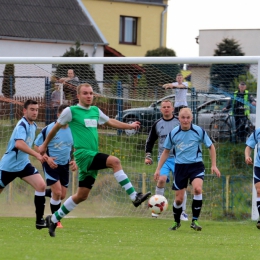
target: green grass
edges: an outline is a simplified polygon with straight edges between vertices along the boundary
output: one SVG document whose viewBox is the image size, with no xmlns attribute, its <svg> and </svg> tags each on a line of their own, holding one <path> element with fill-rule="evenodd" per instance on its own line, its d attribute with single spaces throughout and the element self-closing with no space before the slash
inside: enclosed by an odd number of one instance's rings
<svg viewBox="0 0 260 260">
<path fill-rule="evenodd" d="M 0 240 L 1 246 L 0 255 L 0 259 L 32 259 L 36 260 L 49 259 L 100 259 L 104 260 L 113 259 L 134 259 L 148 260 L 153 259 L 211 259 L 258 259 L 259 231 L 255 226 L 255 222 L 250 221 L 242 222 L 225 222 L 201 221 L 200 223 L 203 227 L 202 232 L 197 232 L 189 228 L 190 222 L 182 222 L 181 228 L 176 231 L 169 231 L 168 227 L 172 224 L 172 220 L 168 220 L 144 218 L 98 218 L 76 219 L 64 219 L 62 222 L 65 228 L 56 230 L 56 237 L 53 238 L 48 235 L 47 229 L 39 230 L 34 229 L 34 218 L 0 218 L 1 224 L 1 236 Z"/>
</svg>

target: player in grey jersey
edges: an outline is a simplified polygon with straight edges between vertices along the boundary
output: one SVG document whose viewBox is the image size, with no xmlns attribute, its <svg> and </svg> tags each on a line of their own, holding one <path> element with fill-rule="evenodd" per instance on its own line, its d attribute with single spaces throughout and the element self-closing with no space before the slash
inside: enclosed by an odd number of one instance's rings
<svg viewBox="0 0 260 260">
<path fill-rule="evenodd" d="M 154 123 L 149 133 L 148 137 L 146 141 L 145 150 L 146 155 L 145 158 L 145 163 L 150 166 L 153 162 L 151 154 L 155 143 L 158 138 L 158 162 L 164 149 L 163 145 L 165 140 L 167 136 L 171 131 L 172 129 L 180 124 L 178 118 L 174 117 L 173 113 L 174 109 L 172 102 L 169 100 L 165 100 L 161 102 L 161 106 L 160 110 L 162 114 L 162 118 L 161 118 Z M 160 172 L 160 176 L 156 175 L 154 177 L 157 182 L 155 193 L 160 195 L 164 195 L 164 189 L 166 182 L 169 182 L 170 176 L 170 171 L 174 177 L 174 172 L 175 164 L 173 151 L 171 151 L 169 157 L 163 166 Z M 186 192 L 185 195 L 182 207 L 183 211 L 181 215 L 181 220 L 188 221 L 188 216 L 185 212 L 186 208 Z M 152 217 L 158 217 L 157 214 L 152 213 Z"/>
</svg>

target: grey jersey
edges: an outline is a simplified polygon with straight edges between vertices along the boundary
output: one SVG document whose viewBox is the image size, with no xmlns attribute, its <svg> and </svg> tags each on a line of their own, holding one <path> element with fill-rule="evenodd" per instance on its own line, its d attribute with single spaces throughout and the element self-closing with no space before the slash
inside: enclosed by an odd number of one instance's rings
<svg viewBox="0 0 260 260">
<path fill-rule="evenodd" d="M 165 140 L 167 136 L 176 126 L 180 125 L 179 120 L 175 117 L 171 118 L 173 119 L 166 120 L 162 118 L 161 118 L 154 123 L 149 133 L 148 137 L 146 141 L 145 150 L 146 153 L 152 153 L 152 150 L 155 143 L 158 138 L 158 156 L 160 157 L 164 149 L 163 145 Z M 171 149 L 169 156 L 174 158 L 173 152 Z"/>
</svg>

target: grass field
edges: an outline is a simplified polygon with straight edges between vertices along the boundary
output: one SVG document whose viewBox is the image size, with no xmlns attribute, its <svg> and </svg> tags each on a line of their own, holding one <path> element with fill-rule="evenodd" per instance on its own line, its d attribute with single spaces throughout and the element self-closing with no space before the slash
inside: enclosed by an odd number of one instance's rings
<svg viewBox="0 0 260 260">
<path fill-rule="evenodd" d="M 47 229 L 39 230 L 34 229 L 34 218 L 0 218 L 1 224 L 1 231 L 0 242 L 1 246 L 0 255 L 0 259 L 24 259 L 28 260 L 59 259 L 65 260 L 70 259 L 100 259 L 104 260 L 113 259 L 133 260 L 168 259 L 238 259 L 256 260 L 260 256 L 258 251 L 260 230 L 256 230 L 255 223 L 251 221 L 239 222 L 227 222 L 201 221 L 200 223 L 203 227 L 202 232 L 197 232 L 189 228 L 190 222 L 182 222 L 181 228 L 176 231 L 169 231 L 168 227 L 172 224 L 172 220 L 143 218 L 101 218 L 71 219 L 67 218 L 63 220 L 64 229 L 57 229 L 55 238 L 49 237 Z"/>
</svg>

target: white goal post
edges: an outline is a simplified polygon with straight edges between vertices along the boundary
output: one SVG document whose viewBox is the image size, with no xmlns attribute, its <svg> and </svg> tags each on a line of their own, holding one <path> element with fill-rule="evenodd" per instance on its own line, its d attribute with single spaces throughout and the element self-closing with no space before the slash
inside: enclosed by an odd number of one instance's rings
<svg viewBox="0 0 260 260">
<path fill-rule="evenodd" d="M 256 97 L 257 105 L 260 101 L 260 56 L 232 56 L 222 57 L 209 56 L 205 57 L 109 57 L 0 57 L 0 69 L 4 69 L 5 64 L 15 64 L 21 73 L 18 75 L 16 80 L 20 80 L 16 92 L 17 96 L 21 96 L 21 93 L 26 93 L 26 96 L 35 96 L 44 99 L 49 96 L 51 92 L 46 93 L 46 86 L 49 86 L 48 91 L 52 91 L 49 82 L 54 82 L 53 75 L 56 72 L 52 70 L 53 65 L 60 65 L 64 64 L 68 65 L 81 65 L 86 64 L 90 65 L 94 72 L 99 91 L 99 96 L 112 98 L 116 101 L 122 99 L 126 108 L 135 108 L 139 106 L 149 105 L 150 103 L 160 99 L 161 97 L 157 89 L 153 89 L 153 94 L 150 93 L 151 89 L 148 77 L 145 76 L 145 65 L 153 65 L 158 74 L 154 75 L 154 82 L 160 76 L 162 70 L 155 65 L 182 65 L 187 64 L 190 71 L 189 87 L 197 89 L 200 84 L 204 86 L 203 92 L 206 87 L 210 88 L 210 78 L 209 74 L 210 66 L 214 64 L 226 65 L 227 64 L 242 65 L 240 64 L 248 65 L 248 74 L 245 74 L 243 80 L 253 80 L 257 83 Z M 258 219 L 258 212 L 256 206 L 256 192 L 253 184 L 252 193 L 252 200 L 251 219 L 254 220 Z M 113 75 L 113 78 L 105 79 L 104 74 L 113 70 L 113 68 L 107 65 L 116 65 L 117 75 Z M 34 77 L 34 84 L 44 86 L 36 90 L 27 88 L 30 77 Z M 256 105 L 255 128 L 260 127 L 260 106 Z M 122 157 L 125 156 L 121 152 L 113 149 L 113 145 L 107 137 L 107 147 L 114 153 Z M 136 162 L 128 162 L 126 158 L 127 171 L 133 171 L 136 167 Z M 144 150 L 143 142 L 136 137 L 136 141 L 141 144 L 136 148 Z M 1 102 L 2 106 L 6 107 L 6 98 L 0 93 L 2 96 Z M 22 72 L 21 66 L 27 68 L 26 65 L 35 65 L 35 68 L 29 68 Z M 223 201 L 229 201 L 227 193 L 223 194 Z M 72 91 L 68 96 L 69 101 L 74 100 Z M 131 80 L 131 84 L 127 83 L 130 74 L 135 78 Z M 128 76 L 120 70 L 131 71 Z M 136 88 L 132 89 L 130 84 L 140 87 L 140 89 Z M 0 75 L 0 82 L 1 84 L 5 76 Z M 141 173 L 148 171 L 144 165 Z M 229 203 L 222 207 L 228 210 Z M 43 81 L 42 77 L 47 77 L 47 83 Z M 2 145 L 0 139 L 0 147 L 6 145 L 6 140 Z M 126 68 L 126 65 L 135 65 L 130 68 Z M 26 76 L 28 81 L 21 83 Z M 1 148 L 1 157 L 4 152 L 4 148 Z M 233 90 L 229 92 L 226 90 L 225 94 L 233 93 Z M 170 95 L 172 92 L 167 91 L 166 94 Z M 11 197 L 9 189 L 7 196 Z M 152 186 L 152 193 L 154 193 L 154 186 Z M 109 83 L 115 80 L 117 83 Z M 143 163 L 143 157 L 139 160 Z M 9 117 L 5 115 L 4 120 Z M 64 75 L 68 72 L 64 70 Z M 74 85 L 72 81 L 72 90 Z M 17 97 L 16 101 L 21 99 Z M 46 113 L 49 113 L 46 107 Z M 88 79 L 89 75 L 84 78 Z M 48 69 L 45 65 L 49 65 Z M 105 109 L 109 105 L 106 104 Z M 6 133 L 7 136 L 11 133 Z"/>
</svg>

